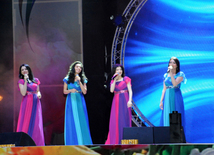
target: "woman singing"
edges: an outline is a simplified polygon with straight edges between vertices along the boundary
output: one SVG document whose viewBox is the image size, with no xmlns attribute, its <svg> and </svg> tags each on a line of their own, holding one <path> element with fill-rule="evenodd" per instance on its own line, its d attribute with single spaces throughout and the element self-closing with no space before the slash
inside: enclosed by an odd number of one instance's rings
<svg viewBox="0 0 214 155">
<path fill-rule="evenodd" d="M 180 70 L 180 64 L 179 60 L 175 57 L 171 57 L 173 58 L 170 58 L 168 66 L 168 72 L 164 74 L 163 89 L 161 98 L 160 103 L 160 108 L 162 111 L 162 113 L 160 125 L 163 126 L 168 126 L 170 125 L 169 120 L 169 114 L 173 112 L 174 111 L 178 111 L 178 113 L 181 113 L 182 125 L 186 124 L 185 123 L 185 119 L 184 104 L 182 94 L 180 89 L 181 83 L 182 82 L 185 84 L 187 80 L 186 79 L 185 74 L 181 71 Z"/>
<path fill-rule="evenodd" d="M 26 64 L 22 64 L 20 67 L 19 72 L 19 76 L 20 80 L 18 82 L 18 87 L 22 96 L 23 96 L 20 108 L 19 117 L 18 119 L 17 132 L 24 132 L 31 136 L 37 146 L 43 146 L 44 144 L 44 137 L 43 126 L 42 111 L 40 99 L 41 99 L 41 94 L 39 90 L 39 86 L 40 82 L 38 78 L 34 78 L 33 74 L 30 67 Z"/>
<path fill-rule="evenodd" d="M 87 86 L 86 88 L 87 79 L 84 73 L 82 63 L 79 61 L 75 61 L 77 62 L 72 63 L 70 67 L 69 71 L 66 77 L 63 79 L 64 83 L 64 94 L 67 94 L 65 112 L 65 120 L 64 135 L 65 145 L 85 145 L 92 144 L 92 143 L 89 126 L 88 117 L 85 100 L 83 94 L 87 94 Z"/>
<path fill-rule="evenodd" d="M 124 127 L 131 127 L 131 122 L 132 118 L 131 114 L 132 98 L 132 93 L 131 80 L 129 77 L 125 76 L 124 68 L 121 64 L 116 64 L 113 68 L 112 72 L 114 74 L 111 81 L 110 86 L 110 90 L 113 94 L 114 91 L 114 97 L 112 103 L 110 118 L 109 129 L 109 131 L 107 140 L 105 144 L 121 144 L 122 136 Z"/>
</svg>

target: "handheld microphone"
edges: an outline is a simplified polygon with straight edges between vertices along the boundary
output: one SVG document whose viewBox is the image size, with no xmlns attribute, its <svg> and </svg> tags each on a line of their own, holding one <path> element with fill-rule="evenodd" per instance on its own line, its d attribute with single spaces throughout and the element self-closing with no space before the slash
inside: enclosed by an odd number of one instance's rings
<svg viewBox="0 0 214 155">
<path fill-rule="evenodd" d="M 116 74 L 112 77 L 112 81 L 117 75 L 118 77 L 118 73 Z"/>
<path fill-rule="evenodd" d="M 27 78 L 27 81 L 30 85 L 30 81 L 29 78 Z"/>
<path fill-rule="evenodd" d="M 76 74 L 76 77 L 79 77 L 79 74 Z M 78 83 L 81 81 L 77 80 Z"/>
<path fill-rule="evenodd" d="M 28 77 L 27 79 L 26 79 L 29 84 L 30 84 L 30 81 Z M 25 74 L 25 75 L 29 76 L 26 74 Z"/>
<path fill-rule="evenodd" d="M 171 71 L 168 69 L 167 72 L 168 73 Z"/>
<path fill-rule="evenodd" d="M 172 68 L 173 70 L 173 67 L 171 66 L 169 66 L 167 72 L 168 74 Z"/>
</svg>

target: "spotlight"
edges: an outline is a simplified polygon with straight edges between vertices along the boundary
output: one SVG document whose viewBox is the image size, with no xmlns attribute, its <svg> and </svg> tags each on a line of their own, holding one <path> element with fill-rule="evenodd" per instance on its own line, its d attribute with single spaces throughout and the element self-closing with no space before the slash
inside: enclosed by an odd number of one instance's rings
<svg viewBox="0 0 214 155">
<path fill-rule="evenodd" d="M 110 20 L 112 20 L 115 26 L 122 26 L 124 23 L 124 17 L 121 15 L 115 15 L 117 16 L 111 15 L 110 18 Z"/>
</svg>

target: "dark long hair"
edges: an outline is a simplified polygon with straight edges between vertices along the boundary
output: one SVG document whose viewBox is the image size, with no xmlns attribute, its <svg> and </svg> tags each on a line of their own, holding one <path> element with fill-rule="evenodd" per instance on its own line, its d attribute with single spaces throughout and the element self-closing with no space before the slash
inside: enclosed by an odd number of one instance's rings
<svg viewBox="0 0 214 155">
<path fill-rule="evenodd" d="M 179 58 L 173 57 L 171 57 L 169 61 L 168 66 L 169 67 L 170 60 L 174 60 L 177 66 L 176 71 L 176 75 L 179 71 L 180 73 L 180 63 L 178 59 Z"/>
<path fill-rule="evenodd" d="M 80 61 L 76 61 L 70 65 L 69 70 L 67 75 L 68 79 L 68 85 L 70 83 L 74 83 L 75 77 L 75 66 L 78 64 L 82 65 L 81 66 L 81 73 L 80 71 L 79 75 L 81 79 L 81 83 L 84 84 L 84 81 L 87 80 L 88 81 L 87 77 L 86 77 L 83 69 L 83 65 Z"/>
<path fill-rule="evenodd" d="M 125 72 L 124 67 L 120 64 L 115 64 L 112 69 L 112 77 L 114 75 L 117 67 L 121 67 L 122 71 L 122 73 L 121 77 L 124 77 L 125 76 Z"/>
<path fill-rule="evenodd" d="M 21 69 L 24 65 L 28 71 L 29 80 L 30 80 L 35 83 L 36 83 L 36 82 L 33 75 L 32 71 L 29 65 L 27 64 L 22 64 L 19 68 L 19 77 L 20 79 L 24 79 L 24 75 L 21 74 Z"/>
</svg>

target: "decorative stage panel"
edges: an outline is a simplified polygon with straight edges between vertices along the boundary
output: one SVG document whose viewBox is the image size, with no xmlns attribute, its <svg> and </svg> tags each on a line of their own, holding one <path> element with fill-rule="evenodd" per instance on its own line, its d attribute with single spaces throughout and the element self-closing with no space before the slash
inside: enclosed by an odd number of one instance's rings
<svg viewBox="0 0 214 155">
<path fill-rule="evenodd" d="M 17 86 L 19 66 L 24 63 L 29 64 L 35 77 L 41 81 L 40 89 L 42 96 L 41 100 L 43 115 L 43 119 L 46 144 L 52 144 L 51 141 L 54 134 L 62 134 L 64 131 L 64 121 L 65 97 L 63 94 L 63 78 L 67 75 L 70 64 L 77 60 L 82 61 L 83 50 L 82 39 L 82 0 L 68 0 L 64 1 L 60 0 L 39 0 L 25 1 L 13 0 L 13 14 L 14 50 L 13 54 L 14 58 L 14 88 L 10 87 L 14 92 L 14 131 L 16 131 L 19 109 L 22 97 Z M 5 96 L 6 99 L 12 96 Z"/>
</svg>

